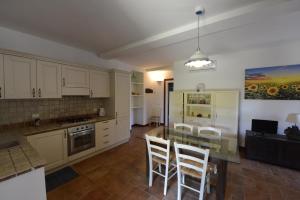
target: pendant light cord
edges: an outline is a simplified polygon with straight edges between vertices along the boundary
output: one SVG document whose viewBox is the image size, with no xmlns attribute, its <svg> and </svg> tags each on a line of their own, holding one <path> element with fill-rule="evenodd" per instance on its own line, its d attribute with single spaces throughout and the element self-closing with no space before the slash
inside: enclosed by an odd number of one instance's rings
<svg viewBox="0 0 300 200">
<path fill-rule="evenodd" d="M 200 44 L 199 39 L 200 35 L 199 31 L 199 27 L 200 15 L 198 13 L 198 41 L 197 39 L 198 43 L 198 50 L 200 50 L 200 46 L 199 48 Z"/>
</svg>

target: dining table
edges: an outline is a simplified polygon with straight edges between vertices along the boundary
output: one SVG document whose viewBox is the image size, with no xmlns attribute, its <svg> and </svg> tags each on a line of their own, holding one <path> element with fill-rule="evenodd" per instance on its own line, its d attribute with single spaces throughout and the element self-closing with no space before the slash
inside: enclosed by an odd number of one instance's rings
<svg viewBox="0 0 300 200">
<path fill-rule="evenodd" d="M 184 144 L 195 146 L 201 148 L 209 149 L 209 161 L 214 163 L 217 167 L 216 182 L 216 200 L 223 200 L 225 197 L 226 182 L 227 168 L 228 162 L 236 163 L 240 163 L 240 158 L 238 144 L 238 139 L 236 134 L 227 133 L 220 136 L 212 134 L 212 132 L 206 131 L 202 132 L 202 130 L 200 135 L 197 129 L 190 132 L 184 129 L 175 129 L 172 127 L 162 127 L 162 126 L 151 130 L 146 133 L 148 135 L 154 136 L 168 140 L 170 139 L 171 151 L 174 151 L 174 142 Z M 147 167 L 146 172 L 146 176 L 149 177 L 149 163 L 148 152 L 146 152 L 146 165 Z"/>
</svg>

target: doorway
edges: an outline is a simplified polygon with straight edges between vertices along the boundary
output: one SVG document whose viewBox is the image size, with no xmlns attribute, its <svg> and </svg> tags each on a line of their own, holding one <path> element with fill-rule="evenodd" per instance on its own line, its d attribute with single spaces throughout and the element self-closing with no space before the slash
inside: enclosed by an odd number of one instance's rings
<svg viewBox="0 0 300 200">
<path fill-rule="evenodd" d="M 170 100 L 169 98 L 170 92 L 174 91 L 174 79 L 172 78 L 170 79 L 164 79 L 164 125 L 167 126 L 169 125 L 169 110 Z"/>
</svg>

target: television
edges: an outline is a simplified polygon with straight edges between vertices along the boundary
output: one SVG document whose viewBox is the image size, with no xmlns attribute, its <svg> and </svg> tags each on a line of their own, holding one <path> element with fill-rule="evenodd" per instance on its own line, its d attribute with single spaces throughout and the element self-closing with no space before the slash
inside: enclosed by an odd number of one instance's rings
<svg viewBox="0 0 300 200">
<path fill-rule="evenodd" d="M 256 119 L 252 119 L 252 126 L 251 130 L 256 132 L 265 133 L 273 134 L 277 134 L 278 125 L 278 121 L 264 120 Z"/>
</svg>

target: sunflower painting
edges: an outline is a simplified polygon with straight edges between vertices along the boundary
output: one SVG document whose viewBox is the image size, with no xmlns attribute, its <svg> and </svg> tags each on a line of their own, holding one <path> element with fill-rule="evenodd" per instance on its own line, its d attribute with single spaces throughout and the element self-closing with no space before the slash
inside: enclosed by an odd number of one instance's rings
<svg viewBox="0 0 300 200">
<path fill-rule="evenodd" d="M 259 68 L 245 69 L 245 99 L 262 99 L 285 100 L 300 100 L 300 65 L 290 65 L 288 66 L 283 66 L 269 67 Z"/>
</svg>

